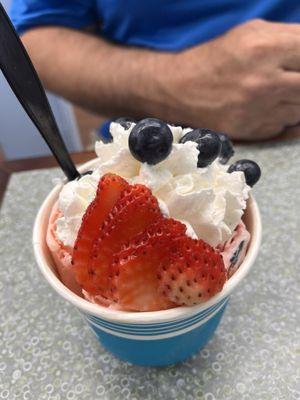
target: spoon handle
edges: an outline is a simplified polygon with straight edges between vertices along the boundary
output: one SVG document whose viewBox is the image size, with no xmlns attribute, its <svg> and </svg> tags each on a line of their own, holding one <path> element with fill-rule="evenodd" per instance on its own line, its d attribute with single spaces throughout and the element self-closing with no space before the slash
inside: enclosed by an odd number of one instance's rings
<svg viewBox="0 0 300 400">
<path fill-rule="evenodd" d="M 0 4 L 0 68 L 14 93 L 30 118 L 46 142 L 63 171 L 70 181 L 80 176 L 68 152 L 61 136 L 44 90 L 31 61 L 25 49 L 12 24 L 1 3 Z"/>
</svg>

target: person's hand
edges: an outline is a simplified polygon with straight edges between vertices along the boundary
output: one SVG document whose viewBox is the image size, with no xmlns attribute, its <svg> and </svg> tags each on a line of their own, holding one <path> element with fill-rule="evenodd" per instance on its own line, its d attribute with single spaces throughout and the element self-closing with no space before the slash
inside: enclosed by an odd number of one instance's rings
<svg viewBox="0 0 300 400">
<path fill-rule="evenodd" d="M 259 20 L 255 20 L 236 27 L 217 39 L 176 54 L 173 58 L 173 66 L 170 68 L 168 82 L 164 89 L 168 98 L 166 112 L 169 118 L 188 125 L 206 127 L 227 132 L 234 138 L 249 140 L 269 138 L 278 134 L 286 127 L 296 125 L 300 120 L 300 24 L 286 24 L 270 23 Z"/>
</svg>

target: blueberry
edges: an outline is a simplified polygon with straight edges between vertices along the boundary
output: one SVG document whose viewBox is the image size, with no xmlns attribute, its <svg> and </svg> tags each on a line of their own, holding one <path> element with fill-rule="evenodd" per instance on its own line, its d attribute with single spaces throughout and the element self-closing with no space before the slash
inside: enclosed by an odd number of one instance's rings
<svg viewBox="0 0 300 400">
<path fill-rule="evenodd" d="M 233 145 L 229 137 L 226 133 L 220 132 L 222 133 L 218 133 L 219 138 L 221 142 L 221 149 L 219 157 L 219 162 L 222 164 L 226 164 L 229 160 L 234 154 L 234 150 Z"/>
<path fill-rule="evenodd" d="M 125 130 L 128 130 L 130 127 L 132 123 L 136 123 L 136 120 L 132 118 L 128 117 L 121 117 L 117 119 L 113 122 L 120 124 Z"/>
<path fill-rule="evenodd" d="M 201 168 L 207 167 L 210 164 L 219 156 L 221 149 L 221 142 L 218 136 L 218 134 L 209 129 L 204 128 L 200 128 L 191 131 L 186 134 L 180 139 L 180 143 L 184 143 L 188 141 L 193 141 L 198 144 L 197 149 L 199 150 L 198 161 L 197 166 Z"/>
<path fill-rule="evenodd" d="M 228 170 L 229 174 L 235 171 L 240 171 L 244 172 L 245 178 L 247 185 L 251 186 L 251 187 L 255 185 L 260 178 L 261 174 L 261 172 L 260 168 L 257 163 L 251 160 L 243 159 L 242 159 L 229 166 Z"/>
<path fill-rule="evenodd" d="M 238 246 L 236 250 L 234 252 L 230 259 L 230 267 L 233 267 L 237 262 L 239 258 L 239 256 L 244 246 L 245 242 L 246 241 L 241 241 Z"/>
<path fill-rule="evenodd" d="M 171 131 L 167 124 L 155 118 L 146 118 L 137 123 L 133 128 L 129 136 L 129 148 L 133 156 L 138 160 L 153 165 L 158 163 L 165 159 L 170 153 L 172 148 L 173 136 Z"/>
</svg>

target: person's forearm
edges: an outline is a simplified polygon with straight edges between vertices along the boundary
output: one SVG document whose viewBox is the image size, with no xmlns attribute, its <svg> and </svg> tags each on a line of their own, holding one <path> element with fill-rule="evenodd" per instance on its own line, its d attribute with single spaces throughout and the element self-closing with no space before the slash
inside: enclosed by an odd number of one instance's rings
<svg viewBox="0 0 300 400">
<path fill-rule="evenodd" d="M 156 115 L 161 117 L 165 114 L 162 98 L 157 92 L 160 86 L 161 72 L 168 63 L 172 55 L 144 50 L 117 46 L 89 34 L 65 28 L 55 27 L 43 27 L 30 30 L 22 36 L 22 40 L 25 45 L 43 83 L 47 89 L 54 92 L 87 109 L 109 116 L 126 115 L 140 117 L 146 115 Z"/>
<path fill-rule="evenodd" d="M 215 130 L 228 132 L 233 138 L 250 140 L 272 137 L 289 126 L 298 125 L 300 120 L 299 104 L 300 100 L 300 57 L 297 51 L 300 44 L 300 25 L 267 23 L 263 21 L 253 21 L 241 25 L 213 40 L 176 53 L 167 53 L 115 45 L 93 36 L 77 31 L 56 27 L 38 28 L 30 31 L 23 35 L 23 40 L 44 83 L 47 88 L 86 108 L 108 116 L 125 116 L 141 118 L 148 116 L 160 118 L 170 122 L 195 127 L 208 127 Z"/>
</svg>

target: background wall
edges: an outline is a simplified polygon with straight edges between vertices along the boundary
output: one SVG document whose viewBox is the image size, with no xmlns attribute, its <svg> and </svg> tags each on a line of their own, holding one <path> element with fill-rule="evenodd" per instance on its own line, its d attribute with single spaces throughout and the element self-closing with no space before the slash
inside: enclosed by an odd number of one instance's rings
<svg viewBox="0 0 300 400">
<path fill-rule="evenodd" d="M 0 71 L 0 145 L 6 159 L 14 159 L 40 156 L 50 154 L 48 149 L 40 135 L 25 112 L 22 109 Z M 82 145 L 72 107 L 69 103 L 53 95 L 48 95 L 49 100 L 63 137 L 69 150 L 72 151 L 78 151 L 82 150 Z M 2 0 L 2 3 L 8 12 L 12 0 Z"/>
</svg>

